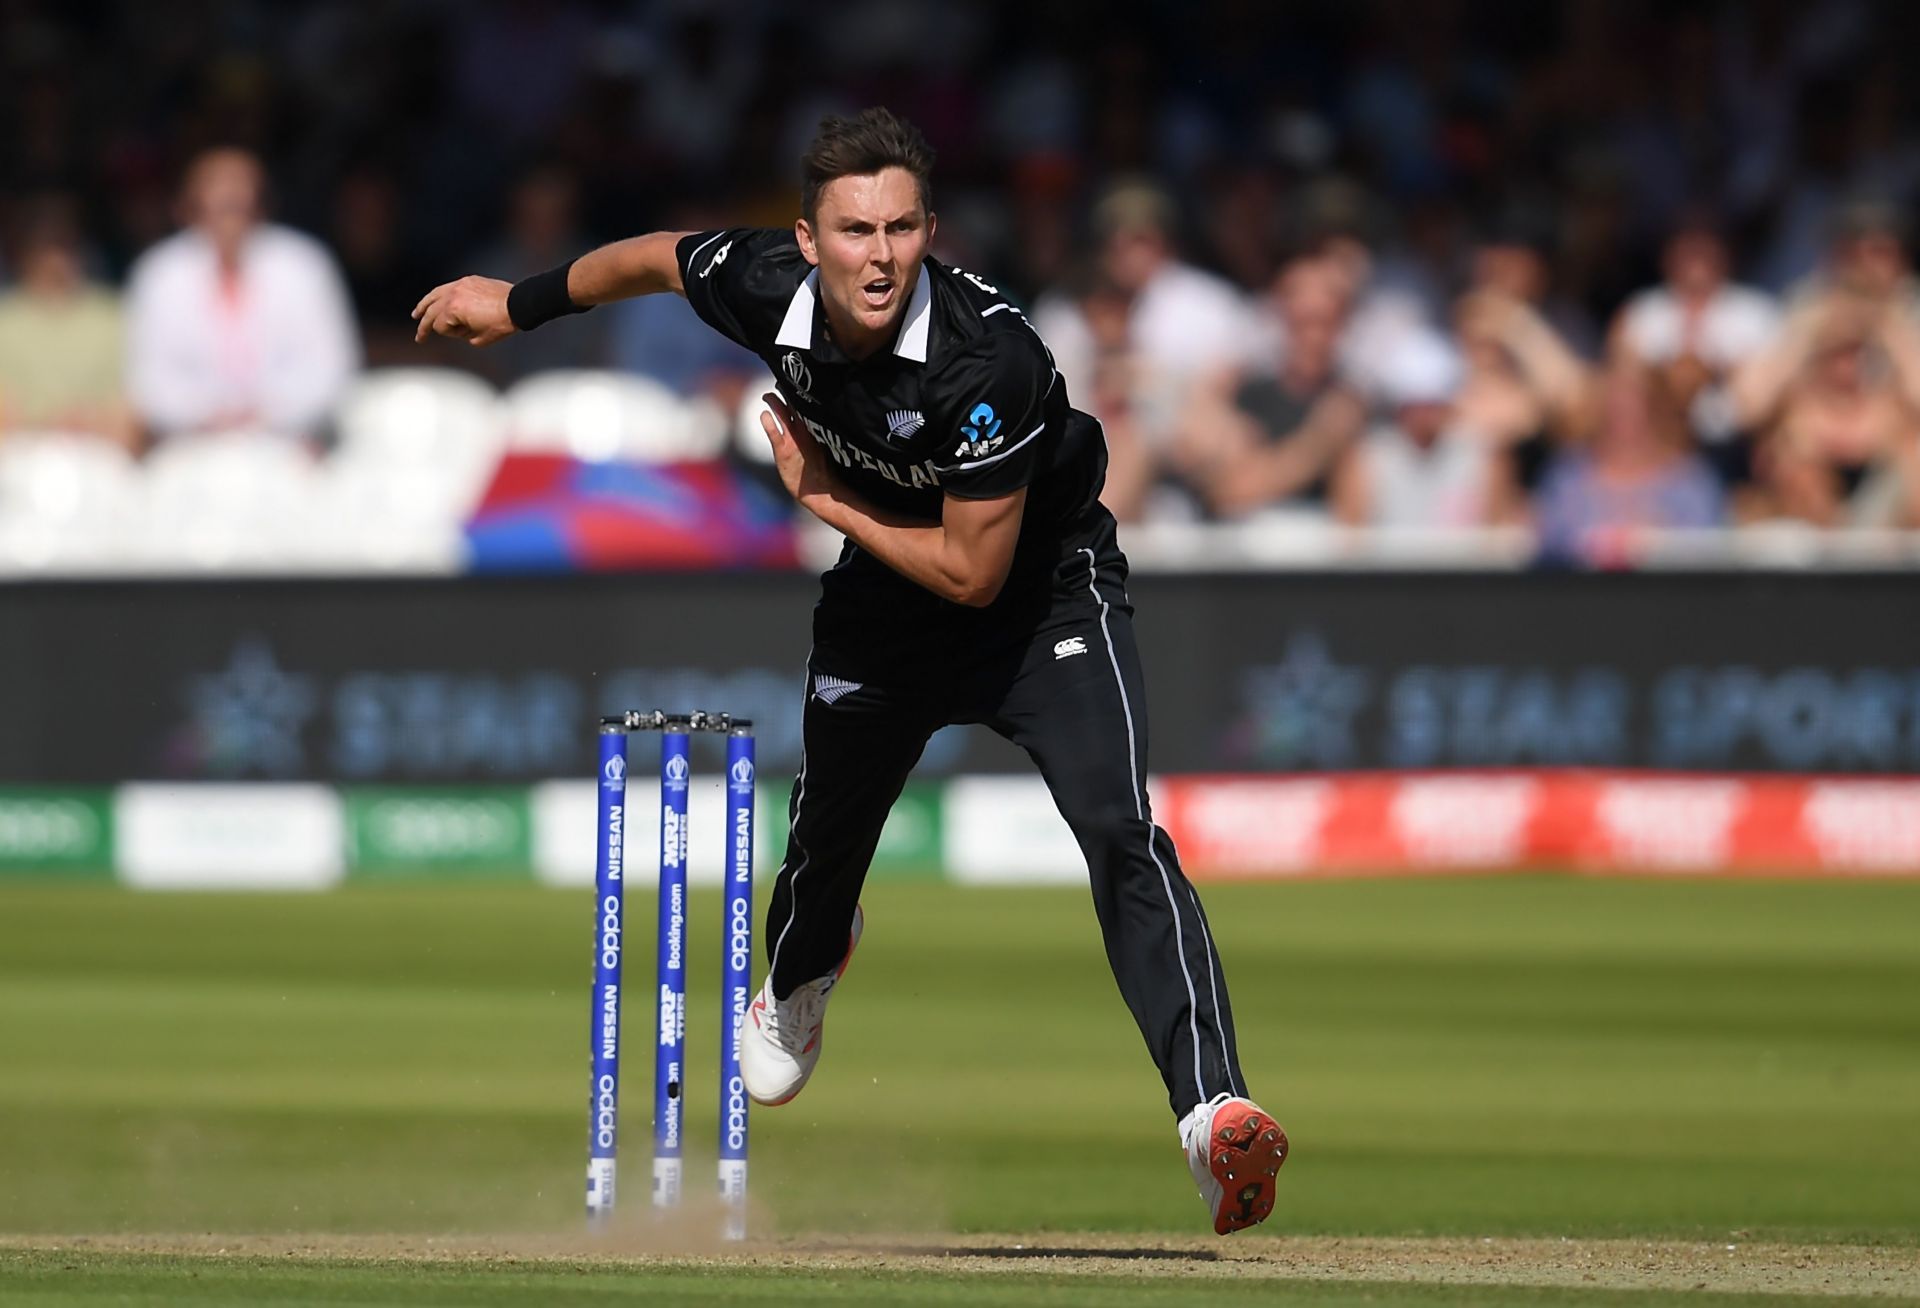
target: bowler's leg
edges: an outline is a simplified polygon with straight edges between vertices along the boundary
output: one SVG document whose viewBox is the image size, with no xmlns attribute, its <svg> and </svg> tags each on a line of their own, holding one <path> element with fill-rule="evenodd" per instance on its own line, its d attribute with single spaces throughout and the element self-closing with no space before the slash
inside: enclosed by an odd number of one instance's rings
<svg viewBox="0 0 1920 1308">
<path fill-rule="evenodd" d="M 774 997 L 785 999 L 798 987 L 833 971 L 845 958 L 854 911 L 884 823 L 935 725 L 924 703 L 912 696 L 850 681 L 816 669 L 810 673 L 804 710 L 802 763 L 789 804 L 789 844 L 769 901 L 765 936 Z"/>
<path fill-rule="evenodd" d="M 1145 788 L 1146 744 L 1145 695 L 1128 611 L 1109 602 L 1093 604 L 1091 593 L 1085 625 L 1051 629 L 1036 644 L 994 725 L 1033 757 L 1088 862 L 1093 898 L 1113 973 L 1167 1086 L 1176 1117 L 1220 1093 L 1244 1094 L 1225 979 L 1199 897 L 1183 873 L 1169 835 L 1154 823 Z"/>
</svg>

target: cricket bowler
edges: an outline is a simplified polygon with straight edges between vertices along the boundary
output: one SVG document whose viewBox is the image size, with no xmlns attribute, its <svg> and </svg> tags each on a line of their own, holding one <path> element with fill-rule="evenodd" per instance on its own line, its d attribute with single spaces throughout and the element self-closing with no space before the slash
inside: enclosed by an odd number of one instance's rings
<svg viewBox="0 0 1920 1308">
<path fill-rule="evenodd" d="M 1093 902 L 1114 976 L 1164 1081 L 1191 1172 L 1220 1235 L 1255 1225 L 1270 1214 L 1289 1142 L 1277 1122 L 1249 1099 L 1238 1061 L 1227 985 L 1200 900 L 1148 805 L 1146 699 L 1114 517 L 1099 503 L 1108 457 L 1100 423 L 1072 406 L 1049 351 L 1020 311 L 986 279 L 932 258 L 931 152 L 918 130 L 882 108 L 826 120 L 803 157 L 800 216 L 791 228 L 658 233 L 621 240 L 516 284 L 471 276 L 434 288 L 415 308 L 418 330 L 484 344 L 628 296 L 681 293 L 705 323 L 762 358 L 777 380 L 762 420 L 781 479 L 798 504 L 847 538 L 837 563 L 823 575 L 807 672 L 801 767 L 791 796 L 789 845 L 769 902 L 767 978 L 750 1007 L 742 1051 L 743 1080 L 757 1103 L 785 1104 L 803 1089 L 822 1052 L 824 1010 L 863 930 L 859 894 L 886 818 L 932 732 L 951 723 L 984 723 L 1032 757 L 1088 863 Z"/>
</svg>

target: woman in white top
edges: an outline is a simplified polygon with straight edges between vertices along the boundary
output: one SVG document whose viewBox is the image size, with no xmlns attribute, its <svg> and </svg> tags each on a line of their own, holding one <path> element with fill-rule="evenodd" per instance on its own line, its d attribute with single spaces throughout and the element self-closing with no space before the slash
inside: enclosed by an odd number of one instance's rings
<svg viewBox="0 0 1920 1308">
<path fill-rule="evenodd" d="M 322 426 L 348 380 L 360 366 L 361 346 L 344 281 L 329 250 L 308 235 L 261 220 L 265 178 L 258 160 L 240 149 L 216 149 L 199 156 L 188 170 L 181 201 L 186 228 L 145 251 L 131 269 L 127 301 L 128 392 L 139 417 L 152 434 L 239 429 L 309 436 Z"/>
</svg>

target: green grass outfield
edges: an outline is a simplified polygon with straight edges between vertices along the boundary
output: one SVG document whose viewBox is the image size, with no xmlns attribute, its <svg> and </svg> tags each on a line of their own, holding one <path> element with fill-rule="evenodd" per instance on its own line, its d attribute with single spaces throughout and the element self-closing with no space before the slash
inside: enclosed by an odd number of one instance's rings
<svg viewBox="0 0 1920 1308">
<path fill-rule="evenodd" d="M 1870 1243 L 1920 1249 L 1920 884 L 1591 880 L 1527 878 L 1213 886 L 1204 891 L 1233 989 L 1247 1079 L 1295 1138 L 1273 1235 L 1658 1237 L 1702 1242 Z M 356 889 L 312 897 L 165 895 L 18 883 L 0 885 L 0 1232 L 23 1237 L 125 1232 L 556 1233 L 577 1230 L 585 1164 L 590 895 L 494 885 Z M 801 1100 L 754 1116 L 752 1183 L 758 1229 L 788 1238 L 983 1232 L 1193 1234 L 1201 1222 L 1159 1083 L 1110 980 L 1085 892 L 894 883 L 869 888 L 867 940 L 834 1006 L 825 1061 Z M 20 1252 L 0 1250 L 0 1302 L 17 1303 L 331 1302 L 606 1302 L 574 1263 L 524 1269 L 186 1258 L 118 1251 Z M 988 1302 L 1073 1302 L 1071 1276 L 1038 1282 L 1015 1267 L 965 1276 L 821 1270 L 784 1276 L 788 1289 L 818 1280 L 822 1299 L 946 1301 L 1006 1283 Z M 694 899 L 688 1188 L 703 1186 L 713 1154 L 718 903 L 710 894 Z M 628 1209 L 645 1207 L 651 1085 L 651 896 L 634 893 L 623 1190 Z M 636 1295 L 649 1277 L 686 1299 L 772 1294 L 765 1268 L 623 1271 Z M 1307 1280 L 1289 1289 L 1289 1303 L 1398 1302 L 1403 1290 Z M 1123 1276 L 1102 1282 L 1101 1298 L 1162 1303 L 1178 1284 Z M 1414 1302 L 1558 1302 L 1547 1297 L 1436 1287 Z M 1580 1302 L 1665 1302 L 1634 1289 L 1571 1291 Z M 1251 1290 L 1210 1288 L 1222 1303 Z"/>
</svg>

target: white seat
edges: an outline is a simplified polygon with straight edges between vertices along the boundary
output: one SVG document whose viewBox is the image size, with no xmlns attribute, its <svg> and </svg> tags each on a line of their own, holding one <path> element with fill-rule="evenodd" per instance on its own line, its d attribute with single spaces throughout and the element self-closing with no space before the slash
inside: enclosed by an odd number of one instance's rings
<svg viewBox="0 0 1920 1308">
<path fill-rule="evenodd" d="M 685 404 L 668 388 L 651 380 L 624 373 L 588 370 L 560 370 L 533 375 L 512 387 L 504 397 L 510 450 L 565 454 L 588 461 L 628 460 L 661 463 L 708 460 L 721 456 L 726 438 L 725 423 L 698 422 Z"/>
<path fill-rule="evenodd" d="M 142 563 L 160 569 L 257 571 L 328 565 L 315 553 L 326 536 L 318 522 L 322 509 L 315 460 L 305 447 L 280 435 L 238 432 L 169 438 L 147 458 L 146 515 Z"/>
<path fill-rule="evenodd" d="M 763 373 L 746 386 L 735 414 L 732 432 L 736 450 L 748 461 L 771 465 L 774 461 L 772 448 L 760 422 L 760 415 L 769 410 L 763 396 L 774 388 L 775 380 L 770 373 Z"/>
<path fill-rule="evenodd" d="M 505 419 L 497 392 L 487 382 L 458 370 L 433 368 L 389 368 L 356 377 L 335 412 L 338 441 L 335 459 L 378 467 L 437 468 L 462 496 L 477 497 L 492 473 L 504 445 Z"/>
<path fill-rule="evenodd" d="M 96 436 L 55 432 L 18 433 L 0 440 L 0 561 L 9 572 L 93 571 L 112 567 L 126 552 L 139 508 L 137 467 L 122 448 Z"/>
<path fill-rule="evenodd" d="M 432 465 L 387 465 L 364 459 L 336 457 L 321 473 L 319 489 L 321 511 L 315 534 L 316 551 L 338 569 L 360 571 L 457 572 L 466 557 L 464 523 L 472 507 L 471 494 L 446 476 L 445 469 Z"/>
</svg>

